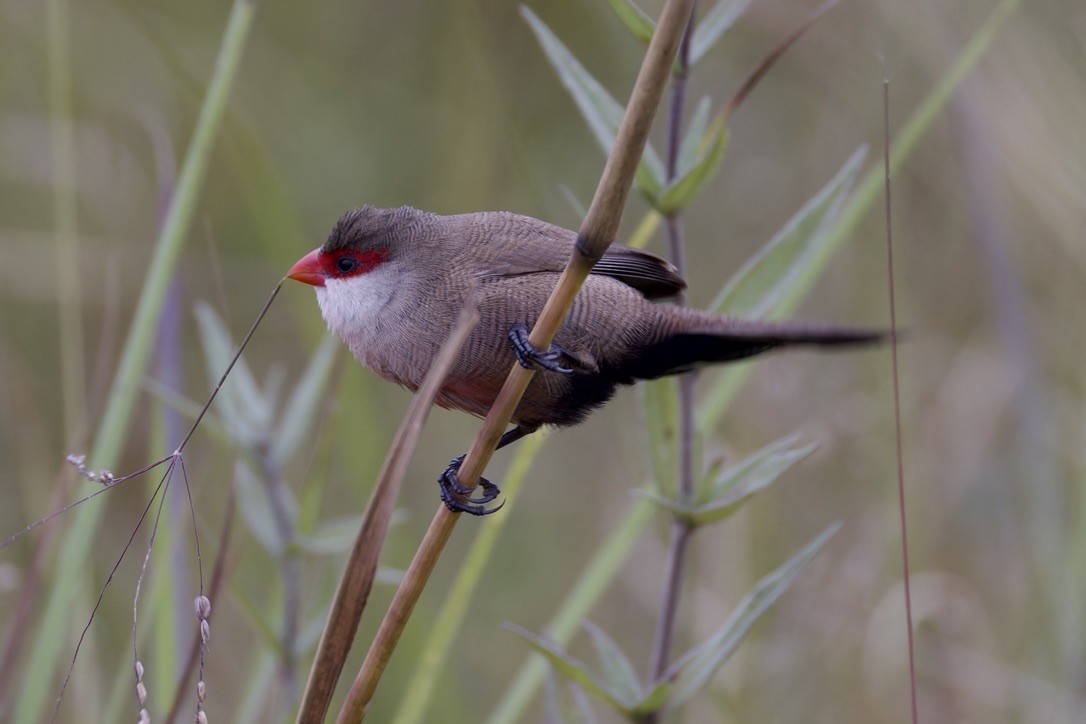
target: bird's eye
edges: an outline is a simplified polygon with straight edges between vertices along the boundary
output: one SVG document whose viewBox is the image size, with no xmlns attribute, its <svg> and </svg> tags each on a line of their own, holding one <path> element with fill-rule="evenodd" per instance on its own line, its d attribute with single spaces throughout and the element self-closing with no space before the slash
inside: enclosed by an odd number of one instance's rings
<svg viewBox="0 0 1086 724">
<path fill-rule="evenodd" d="M 338 259 L 335 264 L 338 271 L 343 274 L 347 274 L 354 270 L 356 266 L 356 260 L 351 257 L 345 256 Z"/>
</svg>

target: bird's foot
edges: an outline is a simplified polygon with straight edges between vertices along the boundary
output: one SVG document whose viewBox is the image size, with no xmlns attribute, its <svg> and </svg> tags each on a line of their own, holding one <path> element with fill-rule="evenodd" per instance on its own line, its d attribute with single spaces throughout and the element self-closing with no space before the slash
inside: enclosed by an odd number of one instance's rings
<svg viewBox="0 0 1086 724">
<path fill-rule="evenodd" d="M 479 516 L 488 515 L 496 512 L 504 506 L 504 501 L 499 505 L 487 508 L 486 504 L 496 499 L 500 493 L 500 488 L 485 478 L 480 477 L 478 485 L 482 490 L 482 495 L 476 498 L 468 497 L 474 490 L 461 485 L 458 479 L 458 471 L 464 460 L 465 455 L 460 455 L 452 460 L 448 466 L 438 478 L 441 500 L 451 512 L 463 512 Z"/>
<path fill-rule="evenodd" d="M 561 365 L 562 356 L 567 356 L 567 352 L 557 345 L 550 345 L 547 349 L 543 350 L 534 347 L 529 340 L 529 329 L 524 323 L 515 323 L 509 333 L 509 338 L 520 365 L 527 369 L 534 370 L 542 369 L 563 374 L 571 374 L 573 369 Z"/>
</svg>

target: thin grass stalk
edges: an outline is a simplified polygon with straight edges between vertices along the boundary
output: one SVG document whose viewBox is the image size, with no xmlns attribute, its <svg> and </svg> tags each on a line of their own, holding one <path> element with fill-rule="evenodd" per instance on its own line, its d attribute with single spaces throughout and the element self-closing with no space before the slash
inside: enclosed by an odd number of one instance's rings
<svg viewBox="0 0 1086 724">
<path fill-rule="evenodd" d="M 952 65 L 901 127 L 891 146 L 890 162 L 891 174 L 895 174 L 915 149 L 923 135 L 930 127 L 970 70 L 974 68 L 994 39 L 998 30 L 1020 4 L 1022 0 L 1003 0 L 990 13 Z M 862 178 L 843 206 L 828 243 L 821 247 L 818 253 L 782 299 L 773 315 L 780 317 L 791 314 L 825 270 L 829 260 L 853 234 L 865 215 L 881 197 L 883 190 L 883 173 L 881 168 L 873 167 Z M 716 427 L 726 409 L 751 371 L 752 363 L 734 364 L 721 374 L 728 376 L 727 384 L 716 385 L 699 406 L 697 413 L 698 430 L 707 431 Z"/>
<path fill-rule="evenodd" d="M 662 600 L 650 662 L 648 678 L 650 684 L 663 676 L 670 660 L 685 565 L 686 551 L 694 529 L 688 519 L 677 514 L 672 521 Z M 696 23 L 696 3 L 679 50 L 677 69 L 672 80 L 672 101 L 669 111 L 667 149 L 667 163 L 668 184 L 672 183 L 677 176 L 687 82 L 690 68 L 690 45 Z M 694 440 L 696 432 L 694 424 L 694 386 L 696 382 L 696 372 L 688 372 L 680 377 L 677 383 L 679 392 L 679 413 L 678 498 L 685 503 L 694 498 Z M 685 256 L 682 212 L 668 215 L 666 222 L 671 260 L 681 275 L 685 276 Z M 658 714 L 654 711 L 643 718 L 648 723 L 658 721 Z M 686 306 L 686 294 L 677 299 L 678 304 Z"/>
<path fill-rule="evenodd" d="M 617 233 L 625 203 L 657 109 L 663 94 L 694 0 L 668 0 L 638 76 L 620 128 L 587 216 L 580 229 L 572 256 L 530 335 L 530 343 L 540 349 L 548 346 L 585 278 Z M 340 713 L 339 722 L 360 721 L 410 614 L 459 517 L 443 506 L 438 510 L 398 590 Z M 533 374 L 519 365 L 514 365 L 460 469 L 461 483 L 473 486 L 488 462 Z"/>
<path fill-rule="evenodd" d="M 219 548 L 214 563 L 207 595 L 212 601 L 219 600 L 228 573 L 233 564 L 231 544 L 234 530 L 236 503 L 236 489 L 230 485 L 218 541 Z M 164 720 L 167 724 L 176 720 L 185 701 L 194 701 L 196 692 L 195 687 L 190 689 L 198 667 L 202 642 L 199 629 L 192 638 L 176 687 L 168 713 Z"/>
<path fill-rule="evenodd" d="M 903 456 L 898 345 L 899 340 L 897 318 L 892 227 L 892 210 L 890 150 L 889 80 L 883 80 L 883 158 L 885 201 L 885 221 L 887 256 L 888 302 L 890 321 L 891 370 L 895 427 L 896 464 L 901 546 L 903 585 L 908 663 L 911 723 L 918 724 L 917 692 L 913 616 L 906 505 L 906 498 Z"/>
<path fill-rule="evenodd" d="M 316 724 L 324 721 L 338 680 L 353 641 L 377 571 L 378 560 L 388 529 L 396 500 L 423 426 L 438 392 L 468 335 L 479 319 L 473 302 L 469 302 L 453 332 L 445 342 L 427 374 L 398 430 L 373 490 L 359 532 L 344 568 L 311 669 L 297 720 L 301 724 Z"/>
<path fill-rule="evenodd" d="M 140 383 L 146 369 L 166 291 L 189 228 L 217 133 L 256 9 L 255 0 L 236 0 L 229 19 L 213 74 L 166 218 L 158 237 L 155 254 L 147 271 L 146 279 L 117 372 L 112 383 L 109 399 L 89 457 L 97 467 L 108 469 L 116 466 L 127 432 Z M 104 508 L 100 506 L 91 506 L 72 521 L 61 545 L 57 567 L 50 586 L 50 595 L 43 614 L 35 647 L 27 666 L 16 716 L 16 721 L 40 721 L 61 646 L 66 640 L 67 625 L 77 592 L 85 581 L 85 551 L 91 548 Z"/>
<path fill-rule="evenodd" d="M 516 505 L 516 497 L 532 466 L 538 452 L 546 438 L 546 431 L 532 435 L 520 442 L 501 487 L 508 502 L 505 513 L 481 527 L 441 608 L 427 637 L 412 679 L 404 689 L 405 695 L 393 720 L 394 724 L 416 724 L 422 722 L 450 648 L 460 632 L 474 593 L 500 536 L 511 519 L 509 508 Z"/>
</svg>

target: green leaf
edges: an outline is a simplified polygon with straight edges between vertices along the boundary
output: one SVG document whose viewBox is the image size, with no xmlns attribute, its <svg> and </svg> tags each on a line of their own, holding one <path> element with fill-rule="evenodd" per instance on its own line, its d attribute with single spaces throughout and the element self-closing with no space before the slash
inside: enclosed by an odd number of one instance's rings
<svg viewBox="0 0 1086 724">
<path fill-rule="evenodd" d="M 239 507 L 242 517 L 256 538 L 269 554 L 277 558 L 283 555 L 287 544 L 286 536 L 288 530 L 293 530 L 298 510 L 297 503 L 289 489 L 285 485 L 275 486 L 281 490 L 278 494 L 282 496 L 280 503 L 287 520 L 282 522 L 277 520 L 277 515 L 271 496 L 276 493 L 258 475 L 247 462 L 239 459 L 235 465 L 234 482 L 237 488 Z"/>
<path fill-rule="evenodd" d="M 808 456 L 818 447 L 814 443 L 800 448 L 776 449 L 782 441 L 777 442 L 756 454 L 735 469 L 725 471 L 715 482 L 712 501 L 697 505 L 689 517 L 695 525 L 704 525 L 720 521 L 734 514 L 756 494 L 773 484 L 787 469 Z"/>
<path fill-rule="evenodd" d="M 570 683 L 568 686 L 571 702 L 571 713 L 570 720 L 579 724 L 599 724 L 599 721 L 591 707 L 590 701 L 584 690 Z"/>
<path fill-rule="evenodd" d="M 711 100 L 707 95 L 699 100 L 694 112 L 691 116 L 687 131 L 680 145 L 678 163 L 678 172 L 680 176 L 685 175 L 693 166 L 697 162 L 706 143 L 706 128 L 711 108 Z"/>
<path fill-rule="evenodd" d="M 695 29 L 690 48 L 690 64 L 694 65 L 708 52 L 746 9 L 752 0 L 720 0 L 701 20 Z"/>
<path fill-rule="evenodd" d="M 156 400 L 191 420 L 195 419 L 201 413 L 203 405 L 171 389 L 154 379 L 148 379 L 145 383 L 146 390 Z M 224 422 L 212 412 L 207 412 L 201 420 L 202 429 L 221 441 L 233 442 Z"/>
<path fill-rule="evenodd" d="M 282 413 L 282 419 L 271 445 L 271 454 L 275 462 L 281 466 L 289 459 L 310 433 L 331 372 L 334 356 L 339 344 L 332 335 L 327 335 L 310 361 L 304 373 L 292 392 Z"/>
<path fill-rule="evenodd" d="M 356 538 L 362 522 L 362 515 L 356 516 L 345 516 L 329 518 L 319 522 L 314 531 L 308 534 L 297 536 L 295 542 L 300 548 L 308 552 L 321 555 L 342 553 L 350 549 Z M 394 511 L 389 525 L 395 525 L 403 521 L 405 517 L 403 511 Z"/>
<path fill-rule="evenodd" d="M 604 683 L 583 663 L 559 649 L 556 644 L 544 638 L 539 637 L 516 625 L 505 623 L 505 627 L 525 639 L 529 645 L 548 659 L 554 668 L 588 692 L 602 699 L 617 711 L 625 712 L 638 703 L 635 701 L 624 701 Z"/>
<path fill-rule="evenodd" d="M 671 498 L 651 490 L 641 489 L 636 489 L 631 493 L 635 496 L 646 500 L 674 515 L 692 521 L 696 510 L 695 506 L 683 503 Z"/>
<path fill-rule="evenodd" d="M 634 717 L 641 716 L 655 712 L 663 708 L 667 702 L 672 690 L 672 684 L 668 681 L 659 681 L 630 712 L 630 715 Z"/>
<path fill-rule="evenodd" d="M 245 361 L 241 358 L 234 367 L 229 378 L 224 384 L 216 400 L 221 408 L 221 416 L 228 426 L 236 442 L 245 445 L 251 445 L 269 430 L 272 418 L 272 409 Z M 212 380 L 217 381 L 229 364 L 237 348 L 220 318 L 210 305 L 199 301 L 196 305 L 196 314 L 209 375 Z"/>
<path fill-rule="evenodd" d="M 736 496 L 765 488 L 793 465 L 808 456 L 817 448 L 817 443 L 799 447 L 794 446 L 801 437 L 797 434 L 792 434 L 769 444 L 736 465 L 726 469 L 717 476 L 711 490 L 712 497 L 717 498 L 725 495 Z"/>
<path fill-rule="evenodd" d="M 645 695 L 633 665 L 613 640 L 601 629 L 590 621 L 586 620 L 583 625 L 591 638 L 601 665 L 603 676 L 610 691 L 615 692 L 620 701 L 639 702 Z"/>
<path fill-rule="evenodd" d="M 668 706 L 673 707 L 683 704 L 706 685 L 720 666 L 729 658 L 755 622 L 769 606 L 781 596 L 799 573 L 842 525 L 838 523 L 831 526 L 817 537 L 788 562 L 758 582 L 754 589 L 743 599 L 725 624 L 704 643 L 691 650 L 678 659 L 668 672 L 667 678 L 674 682 Z"/>
<path fill-rule="evenodd" d="M 776 317 L 795 303 L 797 286 L 809 284 L 812 269 L 824 267 L 826 256 L 840 241 L 836 219 L 866 154 L 866 147 L 860 147 L 846 162 L 833 179 L 810 200 L 725 286 L 711 307 L 713 313 L 752 317 Z M 729 405 L 753 366 L 753 361 L 735 363 L 721 371 L 713 385 L 707 390 L 697 412 L 697 429 L 704 432 L 714 427 Z"/>
<path fill-rule="evenodd" d="M 653 19 L 631 0 L 608 0 L 616 13 L 635 37 L 644 44 L 648 45 L 652 38 L 656 25 Z"/>
<path fill-rule="evenodd" d="M 738 464 L 722 470 L 719 464 L 712 465 L 703 480 L 696 503 L 685 503 L 651 490 L 635 490 L 634 494 L 675 515 L 680 516 L 697 525 L 701 525 L 716 522 L 730 516 L 745 504 L 750 497 L 772 484 L 788 469 L 811 454 L 818 446 L 814 444 L 798 447 L 794 447 L 800 436 L 791 435 L 774 442 L 744 459 Z"/>
<path fill-rule="evenodd" d="M 843 203 L 859 171 L 867 152 L 866 145 L 853 153 L 834 177 L 788 221 L 786 225 L 750 260 L 729 280 L 712 306 L 714 313 L 759 318 L 772 315 L 793 282 L 827 239 Z"/>
<path fill-rule="evenodd" d="M 546 54 L 605 153 L 610 153 L 624 113 L 623 107 L 588 72 L 544 23 L 527 7 L 521 6 L 521 13 L 532 29 Z M 651 146 L 647 144 L 636 174 L 636 181 L 643 192 L 651 198 L 657 198 L 665 182 L 664 166 Z"/>
<path fill-rule="evenodd" d="M 644 428 L 648 437 L 647 451 L 653 476 L 653 483 L 656 491 L 677 492 L 678 407 L 678 393 L 676 380 L 672 378 L 665 378 L 646 382 L 639 386 L 645 423 Z"/>
<path fill-rule="evenodd" d="M 669 216 L 682 211 L 688 207 L 704 187 L 715 175 L 722 161 L 727 144 L 728 136 L 727 127 L 722 123 L 718 123 L 713 131 L 706 149 L 690 169 L 670 184 L 656 202 L 655 206 L 662 215 Z"/>
</svg>

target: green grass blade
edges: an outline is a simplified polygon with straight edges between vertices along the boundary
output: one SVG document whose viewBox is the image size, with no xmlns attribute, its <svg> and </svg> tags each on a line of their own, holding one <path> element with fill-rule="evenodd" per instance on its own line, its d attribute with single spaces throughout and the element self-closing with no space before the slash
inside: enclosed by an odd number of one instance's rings
<svg viewBox="0 0 1086 724">
<path fill-rule="evenodd" d="M 236 0 L 224 36 L 216 66 L 179 179 L 157 242 L 156 252 L 149 268 L 133 322 L 128 335 L 106 407 L 89 460 L 98 468 L 114 468 L 120 455 L 140 384 L 146 369 L 166 291 L 189 228 L 212 148 L 257 5 L 247 0 Z M 53 699 L 54 673 L 65 662 L 61 647 L 74 641 L 68 634 L 73 603 L 79 590 L 86 590 L 85 552 L 92 544 L 105 507 L 91 504 L 74 517 L 59 547 L 58 562 L 48 585 L 49 595 L 21 687 L 21 694 L 14 716 L 16 721 L 34 722 L 43 720 L 43 707 Z"/>
</svg>

